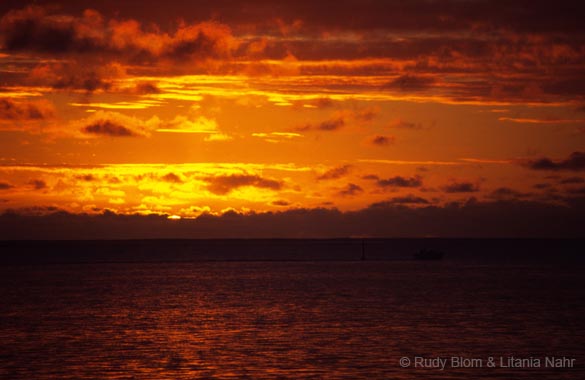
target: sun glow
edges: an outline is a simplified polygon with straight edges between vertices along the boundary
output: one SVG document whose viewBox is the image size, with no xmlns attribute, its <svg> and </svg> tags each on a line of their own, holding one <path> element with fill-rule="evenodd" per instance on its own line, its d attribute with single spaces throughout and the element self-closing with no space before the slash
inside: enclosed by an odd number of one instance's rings
<svg viewBox="0 0 585 380">
<path fill-rule="evenodd" d="M 43 210 L 76 214 L 170 215 L 169 219 L 240 213 L 301 213 L 331 209 L 349 213 L 381 208 L 406 210 L 454 208 L 477 203 L 530 202 L 573 208 L 583 194 L 583 148 L 585 144 L 583 74 L 585 59 L 581 35 L 555 24 L 553 29 L 533 25 L 534 34 L 496 17 L 469 19 L 465 12 L 452 19 L 437 15 L 435 5 L 422 1 L 421 8 L 429 7 L 428 26 L 420 32 L 419 15 L 398 1 L 383 5 L 410 16 L 394 24 L 391 14 L 380 24 L 367 6 L 335 9 L 343 18 L 311 14 L 314 5 L 297 8 L 297 2 L 232 14 L 218 5 L 217 12 L 202 13 L 203 4 L 183 4 L 184 22 L 146 7 L 142 12 L 114 12 L 109 2 L 98 2 L 85 11 L 64 1 L 60 6 L 16 6 L 0 16 L 0 212 L 35 212 Z"/>
</svg>

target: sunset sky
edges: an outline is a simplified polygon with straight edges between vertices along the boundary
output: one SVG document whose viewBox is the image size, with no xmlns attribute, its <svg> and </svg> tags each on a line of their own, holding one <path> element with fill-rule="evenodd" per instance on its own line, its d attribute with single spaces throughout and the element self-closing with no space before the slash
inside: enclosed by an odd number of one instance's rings
<svg viewBox="0 0 585 380">
<path fill-rule="evenodd" d="M 149 220 L 161 233 L 156 237 L 509 236 L 581 236 L 585 205 L 585 31 L 580 2 L 484 1 L 244 1 L 210 1 L 96 1 L 3 1 L 0 5 L 0 216 L 1 238 L 22 237 L 77 237 L 60 230 L 81 221 L 101 230 L 86 237 L 149 237 Z M 126 234 L 112 235 L 115 223 L 123 223 Z"/>
</svg>

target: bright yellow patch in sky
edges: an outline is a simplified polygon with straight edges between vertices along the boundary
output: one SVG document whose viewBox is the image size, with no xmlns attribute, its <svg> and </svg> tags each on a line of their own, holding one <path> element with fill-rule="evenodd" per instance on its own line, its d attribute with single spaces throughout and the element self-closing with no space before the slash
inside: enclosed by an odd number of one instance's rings
<svg viewBox="0 0 585 380">
<path fill-rule="evenodd" d="M 474 200 L 492 201 L 504 196 L 559 203 L 550 189 L 567 192 L 580 190 L 564 186 L 548 172 L 528 167 L 526 162 L 547 156 L 563 170 L 578 171 L 562 161 L 585 146 L 582 93 L 568 85 L 583 63 L 583 51 L 559 37 L 513 35 L 504 30 L 424 30 L 351 29 L 351 24 L 327 30 L 307 26 L 299 19 L 288 24 L 276 17 L 253 26 L 247 22 L 183 21 L 167 30 L 164 22 L 150 24 L 131 17 L 120 19 L 95 10 L 73 13 L 48 7 L 19 8 L 2 16 L 3 33 L 0 60 L 0 210 L 46 208 L 89 213 L 113 212 L 127 214 L 167 213 L 170 219 L 195 217 L 204 213 L 219 214 L 227 210 L 258 212 L 320 207 L 359 210 L 384 201 L 407 207 L 437 207 Z M 18 34 L 20 21 L 46 32 L 69 30 L 71 42 L 57 48 L 35 34 Z"/>
</svg>

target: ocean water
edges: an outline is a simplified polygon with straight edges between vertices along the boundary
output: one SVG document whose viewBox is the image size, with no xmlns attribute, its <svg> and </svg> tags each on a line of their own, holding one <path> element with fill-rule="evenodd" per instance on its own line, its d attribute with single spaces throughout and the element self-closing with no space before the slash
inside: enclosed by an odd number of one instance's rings
<svg viewBox="0 0 585 380">
<path fill-rule="evenodd" d="M 366 260 L 361 262 L 361 240 L 325 241 L 3 242 L 2 249 L 0 271 L 0 379 L 478 379 L 585 379 L 585 261 L 574 247 L 583 241 L 366 240 Z M 426 246 L 439 247 L 448 253 L 442 261 L 430 262 L 410 260 L 413 248 Z M 554 357 L 567 359 L 555 369 L 546 364 Z M 490 358 L 496 360 L 494 369 L 488 365 Z"/>
</svg>

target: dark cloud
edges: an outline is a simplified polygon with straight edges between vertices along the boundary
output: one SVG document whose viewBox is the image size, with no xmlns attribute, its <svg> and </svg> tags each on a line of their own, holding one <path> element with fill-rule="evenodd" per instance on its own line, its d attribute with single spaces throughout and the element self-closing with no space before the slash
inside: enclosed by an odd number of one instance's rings
<svg viewBox="0 0 585 380">
<path fill-rule="evenodd" d="M 375 107 L 370 107 L 362 109 L 347 111 L 345 113 L 347 118 L 363 122 L 368 122 L 372 121 L 377 117 L 379 113 L 379 109 Z"/>
<path fill-rule="evenodd" d="M 327 120 L 316 123 L 309 123 L 296 127 L 295 130 L 300 131 L 324 131 L 328 132 L 332 131 L 336 131 L 340 129 L 351 122 L 361 124 L 369 123 L 379 114 L 379 110 L 375 106 L 362 109 L 345 109 L 334 112 L 331 117 Z"/>
<path fill-rule="evenodd" d="M 400 120 L 401 119 L 394 121 L 388 126 L 391 128 L 408 129 L 415 130 L 422 129 L 423 127 L 422 123 L 408 122 L 410 121 Z"/>
<path fill-rule="evenodd" d="M 333 106 L 333 100 L 330 98 L 324 97 L 323 98 L 319 98 L 309 103 L 319 108 L 328 108 Z"/>
<path fill-rule="evenodd" d="M 175 183 L 183 183 L 183 180 L 177 175 L 173 173 L 169 173 L 161 177 L 162 180 L 166 182 Z"/>
<path fill-rule="evenodd" d="M 14 186 L 6 182 L 0 182 L 0 190 L 5 190 L 13 188 Z"/>
<path fill-rule="evenodd" d="M 503 1 L 482 0 L 463 2 L 459 0 L 392 2 L 373 0 L 363 4 L 356 0 L 345 1 L 333 10 L 327 5 L 301 1 L 291 4 L 278 0 L 268 7 L 263 0 L 251 1 L 243 12 L 227 0 L 189 7 L 177 0 L 146 7 L 134 0 L 119 4 L 107 0 L 91 4 L 101 12 L 85 10 L 86 2 L 63 2 L 57 6 L 32 6 L 17 10 L 31 1 L 16 2 L 5 0 L 0 5 L 5 12 L 0 21 L 0 42 L 4 52 L 20 54 L 33 54 L 77 61 L 83 65 L 95 66 L 112 61 L 151 68 L 161 62 L 160 70 L 181 71 L 180 66 L 188 66 L 189 70 L 208 73 L 213 69 L 224 73 L 251 72 L 254 66 L 265 66 L 264 74 L 274 73 L 271 68 L 258 59 L 281 60 L 289 55 L 298 58 L 299 71 L 305 75 L 373 76 L 378 75 L 394 78 L 381 87 L 400 92 L 419 92 L 431 89 L 439 97 L 447 96 L 455 100 L 548 101 L 573 99 L 583 94 L 585 79 L 577 67 L 583 66 L 583 29 L 578 16 L 581 5 L 574 0 L 553 6 L 545 2 L 536 6 L 526 1 L 511 5 Z M 72 74 L 54 82 L 53 87 L 92 90 L 109 89 L 113 82 L 103 75 L 91 76 Z M 358 91 L 378 84 L 348 83 L 335 83 L 322 88 L 328 91 Z M 366 60 L 385 57 L 389 62 L 377 60 L 364 64 L 347 63 L 343 60 Z M 339 128 L 335 123 L 326 121 L 320 126 L 327 130 Z M 157 88 L 145 86 L 135 92 L 153 93 Z M 203 64 L 210 59 L 224 61 L 216 66 Z M 194 23 L 177 22 L 172 15 L 178 15 Z M 343 38 L 356 30 L 359 39 Z M 341 38 L 322 38 L 326 34 L 338 34 Z M 50 4 L 48 0 L 36 0 L 34 4 Z M 322 61 L 317 66 L 307 61 Z M 539 79 L 535 87 L 535 73 Z"/>
<path fill-rule="evenodd" d="M 542 88 L 546 93 L 553 94 L 566 95 L 566 94 L 582 96 L 585 95 L 585 77 L 578 78 L 574 77 L 572 78 L 552 81 L 543 84 Z"/>
<path fill-rule="evenodd" d="M 130 129 L 114 121 L 106 120 L 98 120 L 86 126 L 82 130 L 83 132 L 89 134 L 99 135 L 115 137 L 134 137 L 141 136 Z"/>
<path fill-rule="evenodd" d="M 551 184 L 547 183 L 538 183 L 534 185 L 533 184 L 533 188 L 541 190 L 544 189 L 550 188 L 551 186 Z"/>
<path fill-rule="evenodd" d="M 104 111 L 97 111 L 87 118 L 75 122 L 74 125 L 77 125 L 81 132 L 87 135 L 118 137 L 148 137 L 152 131 L 160 127 L 161 124 L 159 118 L 153 117 L 145 121 L 141 119 L 116 112 Z"/>
<path fill-rule="evenodd" d="M 533 195 L 529 193 L 525 193 L 506 187 L 501 187 L 496 189 L 486 196 L 491 199 L 501 200 L 518 199 L 528 197 Z"/>
<path fill-rule="evenodd" d="M 581 171 L 585 170 L 585 152 L 580 152 L 576 151 L 569 155 L 568 159 L 560 160 L 554 160 L 547 158 L 542 158 L 535 160 L 528 160 L 521 163 L 526 167 L 535 170 L 564 171 Z"/>
<path fill-rule="evenodd" d="M 559 181 L 560 184 L 578 184 L 585 183 L 585 178 L 579 177 L 568 177 L 560 180 Z"/>
<path fill-rule="evenodd" d="M 32 6 L 21 10 L 14 10 L 6 14 L 0 21 L 0 29 L 3 33 L 2 40 L 4 49 L 8 51 L 21 51 L 25 50 L 36 51 L 51 53 L 59 53 L 71 51 L 81 52 L 96 48 L 97 41 L 88 36 L 84 38 L 76 33 L 76 25 L 75 20 L 70 17 L 66 17 L 62 19 L 47 17 L 46 13 L 44 8 Z"/>
<path fill-rule="evenodd" d="M 367 180 L 379 180 L 379 176 L 374 174 L 367 174 L 369 175 L 365 175 L 361 177 L 362 179 Z"/>
<path fill-rule="evenodd" d="M 81 16 L 54 13 L 49 7 L 30 6 L 24 9 L 12 10 L 5 14 L 0 21 L 3 50 L 11 52 L 35 52 L 55 55 L 69 54 L 84 55 L 91 54 L 100 58 L 113 57 L 130 62 L 148 62 L 157 59 L 168 59 L 179 61 L 190 59 L 200 59 L 228 57 L 237 46 L 228 27 L 215 22 L 205 22 L 197 24 L 180 24 L 177 29 L 169 33 L 164 33 L 155 27 L 145 27 L 139 22 L 133 19 L 123 20 L 113 19 L 107 20 L 97 11 L 85 10 Z"/>
<path fill-rule="evenodd" d="M 351 169 L 351 165 L 344 165 L 339 167 L 333 168 L 327 171 L 321 175 L 317 177 L 317 180 L 328 180 L 337 179 L 343 177 L 347 175 Z"/>
<path fill-rule="evenodd" d="M 454 182 L 450 184 L 443 187 L 442 188 L 444 192 L 449 193 L 466 193 L 475 192 L 479 191 L 479 185 L 468 182 Z"/>
<path fill-rule="evenodd" d="M 34 216 L 34 217 L 43 216 L 52 216 L 57 214 L 76 215 L 74 214 L 70 214 L 54 206 L 32 206 L 30 207 L 26 207 L 20 208 L 16 210 L 8 209 L 4 211 L 3 215 L 16 216 L 16 215 L 29 217 Z"/>
<path fill-rule="evenodd" d="M 376 184 L 381 187 L 418 187 L 422 186 L 422 177 L 417 175 L 409 178 L 407 177 L 397 176 L 385 179 L 379 179 Z"/>
<path fill-rule="evenodd" d="M 386 201 L 374 203 L 369 207 L 373 208 L 385 208 L 391 205 L 409 204 L 413 205 L 430 204 L 430 202 L 426 199 L 409 194 L 409 195 L 397 197 L 394 197 Z"/>
<path fill-rule="evenodd" d="M 83 90 L 90 94 L 96 91 L 107 91 L 113 88 L 113 80 L 125 75 L 124 69 L 120 64 L 111 62 L 102 62 L 99 58 L 94 59 L 83 59 L 77 58 L 64 61 L 59 60 L 51 61 L 38 65 L 31 69 L 26 78 L 26 84 L 36 86 L 47 86 L 59 90 Z"/>
<path fill-rule="evenodd" d="M 581 186 L 579 187 L 575 187 L 566 189 L 566 192 L 569 194 L 574 195 L 585 196 L 585 186 Z"/>
<path fill-rule="evenodd" d="M 29 181 L 29 184 L 36 190 L 41 190 L 46 188 L 47 186 L 46 182 L 42 180 L 36 179 L 34 180 Z"/>
<path fill-rule="evenodd" d="M 433 86 L 435 79 L 431 77 L 427 77 L 411 75 L 403 75 L 389 82 L 383 86 L 385 88 L 396 89 L 400 91 L 407 92 L 413 92 L 422 91 L 427 89 Z"/>
<path fill-rule="evenodd" d="M 290 202 L 283 200 L 277 200 L 270 203 L 275 206 L 283 206 L 281 207 L 289 206 L 290 204 Z"/>
<path fill-rule="evenodd" d="M 98 180 L 98 178 L 91 174 L 86 174 L 84 175 L 79 175 L 75 176 L 76 179 L 88 182 L 93 182 Z"/>
<path fill-rule="evenodd" d="M 141 82 L 137 84 L 135 88 L 135 92 L 138 94 L 157 94 L 161 92 L 161 91 L 155 83 L 147 82 Z"/>
<path fill-rule="evenodd" d="M 359 31 L 380 30 L 424 32 L 435 31 L 469 31 L 472 26 L 474 31 L 488 30 L 493 32 L 502 29 L 525 32 L 581 32 L 583 28 L 578 16 L 581 9 L 581 2 L 573 0 L 557 1 L 554 6 L 546 2 L 519 1 L 512 4 L 503 0 L 479 0 L 468 2 L 457 0 L 432 1 L 417 0 L 390 2 L 386 0 L 370 0 L 365 4 L 357 0 L 340 1 L 332 8 L 330 4 L 305 0 L 290 1 L 282 0 L 271 1 L 269 7 L 265 0 L 249 0 L 244 12 L 240 7 L 235 7 L 233 0 L 218 0 L 202 3 L 195 7 L 184 7 L 184 1 L 171 0 L 160 3 L 154 2 L 145 7 L 143 1 L 135 0 L 118 1 L 104 0 L 92 4 L 96 9 L 112 12 L 113 8 L 123 19 L 136 14 L 142 19 L 157 23 L 174 21 L 178 15 L 187 20 L 208 20 L 221 15 L 221 19 L 231 25 L 254 25 L 265 33 L 285 35 L 296 29 L 294 20 L 302 20 L 301 30 L 315 31 L 347 29 Z M 87 2 L 44 0 L 34 0 L 38 4 L 58 4 L 68 12 L 79 12 L 87 7 Z M 5 11 L 33 1 L 4 0 L 0 5 L 0 9 Z"/>
<path fill-rule="evenodd" d="M 378 135 L 370 138 L 369 141 L 372 144 L 376 146 L 387 146 L 394 143 L 396 137 L 392 136 L 388 136 Z"/>
<path fill-rule="evenodd" d="M 348 184 L 348 185 L 341 190 L 340 189 L 339 195 L 344 196 L 354 196 L 363 192 L 364 190 L 358 185 L 351 183 Z"/>
<path fill-rule="evenodd" d="M 333 60 L 362 59 L 378 57 L 391 58 L 398 60 L 409 60 L 408 64 L 404 65 L 404 71 L 410 73 L 395 77 L 382 86 L 395 89 L 399 91 L 417 89 L 432 83 L 426 73 L 441 72 L 449 71 L 441 61 L 425 62 L 421 64 L 421 57 L 431 57 L 444 58 L 448 55 L 453 66 L 452 71 L 461 72 L 470 70 L 453 63 L 457 63 L 455 55 L 460 54 L 460 57 L 473 58 L 488 54 L 491 45 L 486 41 L 474 38 L 456 37 L 450 37 L 438 34 L 431 36 L 405 36 L 400 40 L 381 37 L 372 31 L 368 40 L 356 41 L 338 39 L 334 40 L 310 39 L 291 41 L 286 39 L 286 44 L 277 44 L 266 50 L 265 54 L 273 59 L 280 59 L 287 52 L 286 48 L 300 59 L 307 61 L 326 58 Z M 313 65 L 303 66 L 303 73 L 314 75 L 323 74 L 325 68 L 331 69 L 334 73 L 342 75 L 367 75 L 373 72 L 384 72 L 389 75 L 399 73 L 395 66 L 378 62 L 367 66 L 351 65 L 343 65 L 338 62 L 328 66 L 317 66 Z M 429 83 L 422 83 L 426 79 Z"/>
<path fill-rule="evenodd" d="M 263 178 L 257 175 L 241 174 L 234 174 L 232 175 L 223 175 L 204 178 L 208 183 L 208 190 L 216 194 L 222 195 L 231 192 L 231 191 L 240 187 L 248 186 L 272 190 L 280 190 L 283 186 L 282 182 L 272 179 Z"/>
<path fill-rule="evenodd" d="M 178 30 L 168 48 L 163 54 L 164 57 L 168 57 L 176 61 L 193 58 L 201 59 L 216 58 L 228 58 L 232 49 L 228 48 L 226 41 L 232 38 L 230 29 L 226 26 L 218 23 L 205 23 L 197 26 L 189 26 Z"/>
<path fill-rule="evenodd" d="M 69 72 L 68 73 L 64 73 L 57 79 L 49 84 L 56 89 L 81 89 L 89 92 L 93 92 L 97 90 L 106 90 L 110 89 L 112 85 L 111 81 L 104 79 L 94 72 L 76 74 Z M 70 66 L 69 69 L 73 69 Z"/>
<path fill-rule="evenodd" d="M 336 118 L 323 121 L 319 123 L 313 124 L 310 123 L 294 128 L 298 131 L 309 131 L 313 130 L 318 131 L 334 131 L 338 130 L 344 126 L 345 126 L 346 122 L 343 118 L 339 117 L 341 118 Z"/>
<path fill-rule="evenodd" d="M 344 126 L 346 122 L 342 119 L 334 119 L 336 120 L 331 120 L 325 121 L 317 125 L 314 129 L 317 129 L 325 131 L 333 131 L 338 129 Z"/>
<path fill-rule="evenodd" d="M 19 120 L 41 120 L 50 118 L 55 116 L 55 109 L 48 101 L 16 101 L 5 98 L 0 98 L 0 120 L 8 120 L 12 121 Z"/>
</svg>

